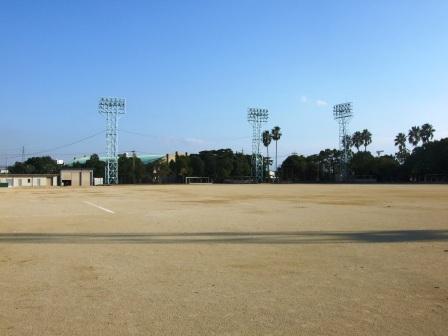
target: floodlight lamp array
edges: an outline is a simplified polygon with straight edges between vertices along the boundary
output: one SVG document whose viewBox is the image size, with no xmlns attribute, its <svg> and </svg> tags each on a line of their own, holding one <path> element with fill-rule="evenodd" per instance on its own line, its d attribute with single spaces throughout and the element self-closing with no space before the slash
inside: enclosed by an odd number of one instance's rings
<svg viewBox="0 0 448 336">
<path fill-rule="evenodd" d="M 248 115 L 247 113 L 248 121 L 250 122 L 254 121 L 265 122 L 268 120 L 268 116 L 269 114 L 268 109 L 262 108 L 248 108 Z"/>
<path fill-rule="evenodd" d="M 100 110 L 114 109 L 118 109 L 118 113 L 124 113 L 125 107 L 125 99 L 121 98 L 108 98 L 102 97 L 104 98 L 100 98 L 99 105 Z"/>
<path fill-rule="evenodd" d="M 346 103 L 334 105 L 333 110 L 333 114 L 335 119 L 339 119 L 348 118 L 353 116 L 353 109 L 352 104 L 353 103 L 350 102 Z"/>
</svg>

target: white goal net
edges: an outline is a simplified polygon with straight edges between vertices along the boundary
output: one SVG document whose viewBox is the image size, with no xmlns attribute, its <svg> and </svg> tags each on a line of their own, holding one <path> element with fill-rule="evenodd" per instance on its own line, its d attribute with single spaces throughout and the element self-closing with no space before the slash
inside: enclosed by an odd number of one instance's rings
<svg viewBox="0 0 448 336">
<path fill-rule="evenodd" d="M 185 177 L 185 183 L 188 184 L 210 184 L 211 182 L 209 177 Z"/>
</svg>

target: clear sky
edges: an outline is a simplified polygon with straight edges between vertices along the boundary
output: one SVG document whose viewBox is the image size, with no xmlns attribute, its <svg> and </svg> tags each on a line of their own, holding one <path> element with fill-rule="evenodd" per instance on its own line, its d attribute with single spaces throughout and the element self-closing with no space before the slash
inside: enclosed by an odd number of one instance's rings
<svg viewBox="0 0 448 336">
<path fill-rule="evenodd" d="M 0 165 L 13 162 L 23 146 L 28 154 L 51 150 L 47 153 L 63 160 L 80 154 L 105 153 L 105 138 L 101 134 L 71 146 L 56 148 L 102 132 L 105 120 L 97 112 L 98 97 L 117 96 L 127 98 L 127 114 L 120 120 L 119 151 L 135 150 L 146 153 L 165 153 L 177 150 L 191 152 L 214 148 L 250 149 L 250 127 L 246 120 L 247 107 L 267 107 L 271 113 L 266 128 L 280 125 L 284 134 L 278 145 L 281 157 L 291 153 L 312 154 L 324 148 L 337 146 L 338 128 L 332 117 L 332 104 L 353 101 L 355 115 L 350 125 L 351 131 L 368 128 L 373 135 L 372 151 L 379 149 L 394 153 L 393 138 L 399 132 L 429 121 L 436 129 L 436 138 L 448 137 L 448 1 L 416 0 L 398 1 L 300 1 L 264 0 L 187 1 L 113 1 L 11 1 L 1 0 L 0 5 L 0 110 L 1 122 Z"/>
</svg>

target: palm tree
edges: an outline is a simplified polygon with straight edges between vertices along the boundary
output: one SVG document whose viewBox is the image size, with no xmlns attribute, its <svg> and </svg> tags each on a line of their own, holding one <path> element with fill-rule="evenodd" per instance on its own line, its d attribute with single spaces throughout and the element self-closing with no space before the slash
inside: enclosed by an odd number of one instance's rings
<svg viewBox="0 0 448 336">
<path fill-rule="evenodd" d="M 398 146 L 399 150 L 401 150 L 405 148 L 406 146 L 406 141 L 407 139 L 405 134 L 400 132 L 400 134 L 399 132 L 395 138 L 395 146 Z"/>
<path fill-rule="evenodd" d="M 423 144 L 427 143 L 431 140 L 433 139 L 435 130 L 431 124 L 427 123 L 425 123 L 425 124 L 421 126 L 420 135 Z"/>
<path fill-rule="evenodd" d="M 395 155 L 400 164 L 404 163 L 408 155 L 408 151 L 406 148 L 406 142 L 407 138 L 405 134 L 400 132 L 395 138 L 395 146 L 398 146 L 398 151 Z"/>
<path fill-rule="evenodd" d="M 364 129 L 361 134 L 362 134 L 362 138 L 363 144 L 365 148 L 364 150 L 366 153 L 366 147 L 372 143 L 372 136 L 371 132 L 370 132 L 366 129 Z"/>
<path fill-rule="evenodd" d="M 271 132 L 271 136 L 274 141 L 275 141 L 276 147 L 276 151 L 275 168 L 277 172 L 277 166 L 278 168 L 277 161 L 277 145 L 278 139 L 279 141 L 282 135 L 281 131 L 280 133 L 280 128 L 279 126 L 275 126 L 272 130 Z"/>
<path fill-rule="evenodd" d="M 272 138 L 271 134 L 270 134 L 269 130 L 265 130 L 262 134 L 262 138 L 263 144 L 266 148 L 267 152 L 267 165 L 268 179 L 269 177 L 269 146 L 271 142 Z"/>
<path fill-rule="evenodd" d="M 416 126 L 413 126 L 409 131 L 408 136 L 408 140 L 414 147 L 417 146 L 421 139 L 421 132 L 420 127 Z"/>
<path fill-rule="evenodd" d="M 363 145 L 362 133 L 358 131 L 357 131 L 352 135 L 352 139 L 353 147 L 354 145 L 359 153 L 359 147 Z"/>
</svg>

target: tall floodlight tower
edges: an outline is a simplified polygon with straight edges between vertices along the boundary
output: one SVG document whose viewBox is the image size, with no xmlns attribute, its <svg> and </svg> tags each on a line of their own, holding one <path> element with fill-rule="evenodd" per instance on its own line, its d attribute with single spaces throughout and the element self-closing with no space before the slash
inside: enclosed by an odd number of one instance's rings
<svg viewBox="0 0 448 336">
<path fill-rule="evenodd" d="M 261 108 L 248 108 L 248 115 L 247 113 L 249 123 L 251 123 L 252 127 L 252 176 L 255 182 L 262 182 L 263 178 L 263 161 L 262 156 L 260 153 L 260 146 L 262 139 L 261 130 L 262 124 L 268 121 L 268 117 L 269 113 L 267 109 Z"/>
<path fill-rule="evenodd" d="M 105 180 L 105 184 L 118 184 L 118 174 L 117 135 L 118 121 L 119 115 L 125 114 L 125 99 L 117 98 L 106 98 L 104 97 L 99 99 L 99 113 L 105 115 L 106 121 L 106 153 Z"/>
<path fill-rule="evenodd" d="M 338 122 L 339 126 L 339 147 L 342 154 L 341 161 L 341 170 L 340 177 L 344 182 L 347 178 L 347 174 L 348 172 L 347 168 L 349 157 L 349 148 L 345 144 L 345 140 L 348 134 L 348 124 L 353 116 L 352 102 L 342 104 L 334 105 L 333 110 L 334 119 Z"/>
</svg>

